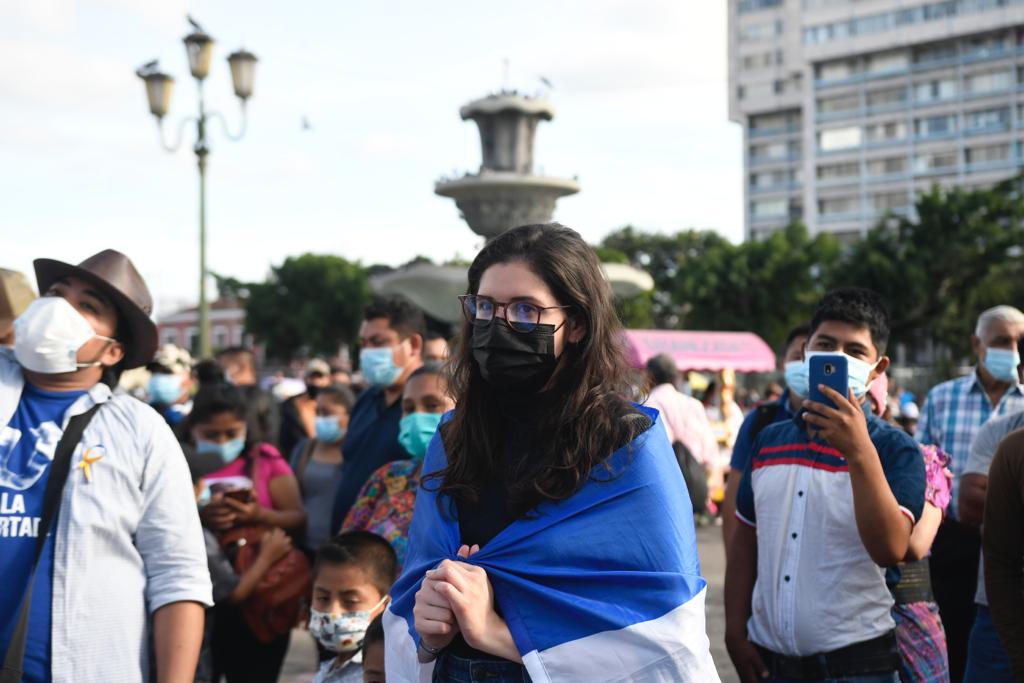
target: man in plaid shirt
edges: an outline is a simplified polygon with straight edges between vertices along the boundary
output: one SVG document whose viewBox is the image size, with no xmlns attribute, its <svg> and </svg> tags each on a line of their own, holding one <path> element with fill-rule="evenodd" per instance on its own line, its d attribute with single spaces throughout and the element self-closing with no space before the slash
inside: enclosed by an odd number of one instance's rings
<svg viewBox="0 0 1024 683">
<path fill-rule="evenodd" d="M 975 612 L 974 599 L 980 550 L 980 538 L 978 530 L 959 523 L 956 505 L 961 475 L 969 457 L 971 443 L 980 429 L 989 419 L 1024 410 L 1024 391 L 1019 380 L 1018 367 L 1020 363 L 1018 344 L 1024 335 L 1024 313 L 1010 306 L 998 306 L 981 313 L 971 342 L 973 351 L 979 361 L 974 371 L 965 376 L 942 383 L 929 392 L 920 416 L 916 436 L 919 443 L 935 445 L 952 456 L 950 467 L 954 475 L 952 498 L 953 502 L 935 540 L 930 559 L 933 588 L 947 635 L 951 680 L 956 683 L 962 679 L 966 658 L 967 641 Z"/>
</svg>

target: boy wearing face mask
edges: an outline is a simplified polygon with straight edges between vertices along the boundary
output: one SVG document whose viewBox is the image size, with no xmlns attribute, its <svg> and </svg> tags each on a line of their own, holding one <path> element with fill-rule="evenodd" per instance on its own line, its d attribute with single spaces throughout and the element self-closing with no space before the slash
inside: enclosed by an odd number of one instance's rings
<svg viewBox="0 0 1024 683">
<path fill-rule="evenodd" d="M 339 529 L 363 486 L 379 467 L 397 460 L 407 460 L 410 456 L 398 441 L 400 421 L 402 417 L 401 399 L 405 384 L 414 371 L 422 365 L 423 338 L 425 333 L 425 322 L 422 311 L 406 300 L 396 297 L 374 300 L 364 311 L 364 321 L 360 329 L 360 370 L 369 386 L 360 396 L 353 409 L 347 435 L 343 443 L 345 458 L 342 476 L 334 499 L 332 528 Z"/>
<path fill-rule="evenodd" d="M 386 607 L 389 598 L 388 594 L 397 575 L 395 552 L 386 540 L 367 532 L 357 531 L 343 533 L 333 538 L 318 550 L 313 570 L 313 590 L 309 628 L 311 633 L 324 648 L 337 655 L 323 664 L 312 683 L 363 683 L 362 649 L 368 626 Z"/>
<path fill-rule="evenodd" d="M 147 367 L 151 374 L 147 387 L 149 402 L 165 420 L 181 441 L 186 436 L 182 432 L 182 421 L 186 418 L 192 407 L 191 391 L 193 383 L 192 374 L 192 359 L 188 351 L 171 344 L 166 344 L 161 347 L 153 361 Z"/>
<path fill-rule="evenodd" d="M 737 526 L 731 540 L 726 578 L 726 642 L 734 665 L 745 683 L 764 679 L 821 681 L 841 679 L 853 683 L 896 683 L 900 662 L 891 613 L 893 602 L 882 568 L 897 564 L 908 554 L 912 529 L 924 507 L 925 471 L 919 447 L 907 434 L 871 414 L 865 399 L 870 386 L 890 364 L 884 353 L 889 333 L 888 315 L 877 294 L 865 289 L 840 289 L 826 294 L 814 313 L 804 359 L 823 353 L 846 355 L 849 381 L 848 396 L 820 386 L 836 408 L 805 399 L 795 418 L 766 427 L 756 440 L 737 495 Z"/>
<path fill-rule="evenodd" d="M 449 395 L 441 363 L 429 362 L 414 372 L 406 383 L 401 404 L 403 416 L 400 422 L 399 442 L 412 459 L 393 462 L 378 469 L 362 489 L 343 526 L 343 530 L 366 530 L 387 539 L 393 546 L 397 555 L 399 571 L 404 564 L 410 526 L 424 458 L 444 414 L 454 408 L 454 401 Z"/>
</svg>

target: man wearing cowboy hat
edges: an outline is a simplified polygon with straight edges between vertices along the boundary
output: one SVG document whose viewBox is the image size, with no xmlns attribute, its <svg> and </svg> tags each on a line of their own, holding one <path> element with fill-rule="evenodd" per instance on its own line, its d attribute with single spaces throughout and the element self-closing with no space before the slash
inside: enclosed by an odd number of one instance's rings
<svg viewBox="0 0 1024 683">
<path fill-rule="evenodd" d="M 173 434 L 159 415 L 138 400 L 111 392 L 121 371 L 144 365 L 153 358 L 157 345 L 156 329 L 149 317 L 153 303 L 146 285 L 126 255 L 107 249 L 75 266 L 45 258 L 34 261 L 41 296 L 16 319 L 14 351 L 0 349 L 0 577 L 0 655 L 7 653 L 5 667 L 12 662 L 12 633 L 25 633 L 24 682 L 142 681 L 148 679 L 149 642 L 153 642 L 158 682 L 191 683 L 202 636 L 204 606 L 212 601 L 201 528 L 186 462 Z M 46 486 L 60 439 L 72 418 L 97 407 L 73 451 L 57 514 L 33 573 L 37 537 Z M 25 594 L 29 594 L 27 628 L 16 628 Z"/>
</svg>

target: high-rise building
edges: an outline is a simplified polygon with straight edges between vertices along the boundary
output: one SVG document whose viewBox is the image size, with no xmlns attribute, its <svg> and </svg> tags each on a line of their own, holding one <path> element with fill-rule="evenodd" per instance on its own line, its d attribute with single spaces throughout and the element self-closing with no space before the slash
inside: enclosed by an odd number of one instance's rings
<svg viewBox="0 0 1024 683">
<path fill-rule="evenodd" d="M 888 212 L 911 214 L 916 195 L 934 185 L 985 186 L 1016 174 L 1024 162 L 1024 0 L 729 0 L 729 38 L 730 118 L 744 129 L 744 188 L 746 237 L 755 240 L 799 218 L 813 233 L 828 231 L 847 241 L 862 235 Z"/>
</svg>

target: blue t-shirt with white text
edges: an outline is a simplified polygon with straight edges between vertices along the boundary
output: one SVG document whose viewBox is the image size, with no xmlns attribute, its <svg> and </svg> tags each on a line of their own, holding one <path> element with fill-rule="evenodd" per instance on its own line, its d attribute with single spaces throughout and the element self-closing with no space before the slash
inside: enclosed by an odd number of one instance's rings
<svg viewBox="0 0 1024 683">
<path fill-rule="evenodd" d="M 54 454 L 62 433 L 63 417 L 70 406 L 86 392 L 48 392 L 26 383 L 17 408 L 9 424 L 0 428 L 0 572 L 4 585 L 0 593 L 0 653 L 6 652 L 27 584 L 36 543 L 36 533 L 42 511 L 44 493 Z M 46 683 L 50 681 L 51 602 L 54 548 L 52 529 L 57 527 L 54 523 L 40 559 L 35 579 L 27 633 L 23 683 Z"/>
</svg>

